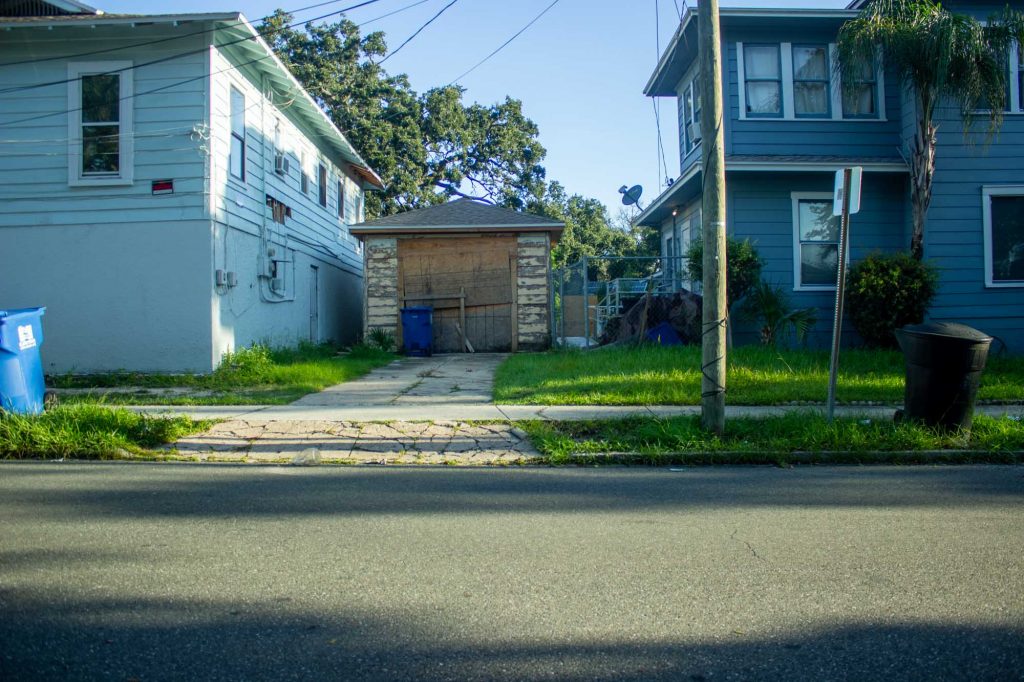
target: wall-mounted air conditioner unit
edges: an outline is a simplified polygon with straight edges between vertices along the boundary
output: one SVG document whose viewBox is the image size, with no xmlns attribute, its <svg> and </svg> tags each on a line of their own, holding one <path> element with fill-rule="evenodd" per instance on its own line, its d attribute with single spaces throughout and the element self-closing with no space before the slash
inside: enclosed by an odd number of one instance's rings
<svg viewBox="0 0 1024 682">
<path fill-rule="evenodd" d="M 289 172 L 289 161 L 286 155 L 280 152 L 275 154 L 274 161 L 274 172 L 279 175 L 284 176 Z"/>
<path fill-rule="evenodd" d="M 702 138 L 701 133 L 700 122 L 694 122 L 688 125 L 688 133 L 690 140 L 694 143 L 699 142 Z"/>
</svg>

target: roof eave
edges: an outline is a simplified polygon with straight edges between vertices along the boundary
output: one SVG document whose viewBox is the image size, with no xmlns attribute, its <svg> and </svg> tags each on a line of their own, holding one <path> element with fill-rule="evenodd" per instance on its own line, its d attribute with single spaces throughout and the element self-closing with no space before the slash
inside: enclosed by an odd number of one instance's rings
<svg viewBox="0 0 1024 682">
<path fill-rule="evenodd" d="M 154 15 L 138 15 L 122 16 L 100 13 L 94 14 L 64 15 L 53 17 L 38 17 L 27 21 L 16 17 L 0 17 L 0 25 L 4 25 L 8 28 L 24 27 L 77 26 L 97 26 L 127 24 L 169 24 L 185 22 L 216 21 L 236 21 L 243 16 L 238 13 L 205 13 Z"/>
<path fill-rule="evenodd" d="M 361 227 L 357 224 L 349 227 L 350 234 L 358 236 L 362 235 L 383 234 L 428 234 L 463 233 L 528 232 L 556 232 L 561 233 L 565 228 L 565 224 L 530 224 L 495 226 L 465 225 L 395 225 L 367 226 Z"/>
</svg>

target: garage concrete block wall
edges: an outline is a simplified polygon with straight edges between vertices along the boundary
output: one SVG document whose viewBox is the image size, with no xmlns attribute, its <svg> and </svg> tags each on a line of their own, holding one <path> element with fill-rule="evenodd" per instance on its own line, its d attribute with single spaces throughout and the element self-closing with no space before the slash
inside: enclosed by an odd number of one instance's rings
<svg viewBox="0 0 1024 682">
<path fill-rule="evenodd" d="M 545 348 L 550 340 L 549 315 L 549 279 L 549 234 L 520 234 L 518 238 L 517 281 L 517 328 L 518 348 L 524 350 L 531 350 Z"/>
<path fill-rule="evenodd" d="M 389 330 L 397 335 L 398 329 L 398 252 L 397 239 L 392 237 L 370 237 L 365 240 L 365 277 L 364 336 L 370 329 L 380 328 Z"/>
</svg>

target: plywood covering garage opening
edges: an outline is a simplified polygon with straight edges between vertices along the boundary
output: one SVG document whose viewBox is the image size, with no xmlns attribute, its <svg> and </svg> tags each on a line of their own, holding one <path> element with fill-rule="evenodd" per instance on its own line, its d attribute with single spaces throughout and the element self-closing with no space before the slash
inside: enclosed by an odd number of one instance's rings
<svg viewBox="0 0 1024 682">
<path fill-rule="evenodd" d="M 466 338 L 477 352 L 502 352 L 512 350 L 516 323 L 515 314 L 517 244 L 515 236 L 491 235 L 467 237 L 406 237 L 398 240 L 399 306 L 430 305 L 434 307 L 434 324 L 433 339 L 435 352 L 463 352 L 460 332 L 460 291 L 465 291 Z M 451 295 L 451 300 L 437 297 Z"/>
</svg>

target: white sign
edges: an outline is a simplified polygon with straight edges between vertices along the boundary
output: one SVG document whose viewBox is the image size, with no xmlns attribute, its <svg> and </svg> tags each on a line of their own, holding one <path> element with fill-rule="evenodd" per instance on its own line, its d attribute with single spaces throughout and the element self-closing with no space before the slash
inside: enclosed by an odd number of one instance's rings
<svg viewBox="0 0 1024 682">
<path fill-rule="evenodd" d="M 849 190 L 850 196 L 850 202 L 849 211 L 851 215 L 859 212 L 860 206 L 861 193 L 862 167 L 851 167 L 851 178 Z M 844 183 L 845 169 L 841 169 L 836 172 L 835 179 L 833 214 L 835 216 L 841 216 L 843 211 L 844 195 L 845 188 Z"/>
<path fill-rule="evenodd" d="M 19 350 L 24 350 L 36 347 L 37 343 L 34 337 L 33 329 L 31 325 L 17 326 L 17 330 L 19 342 Z"/>
</svg>

